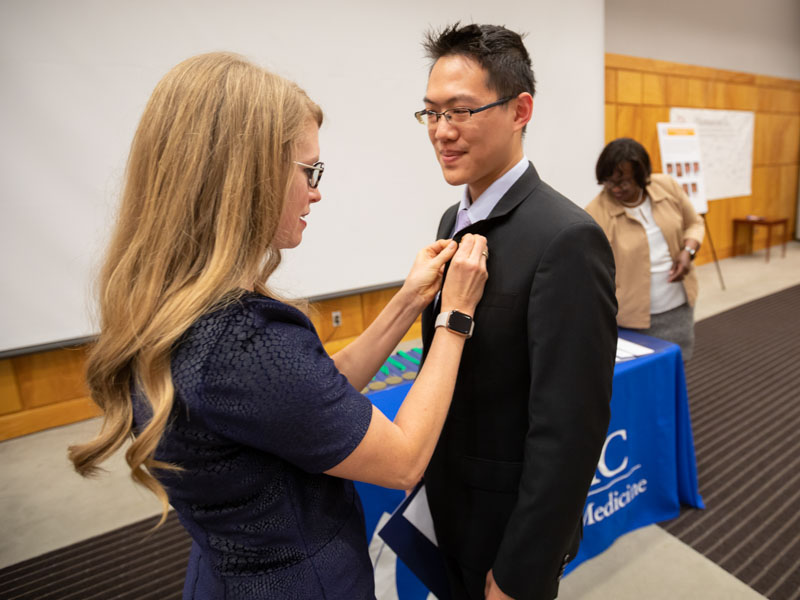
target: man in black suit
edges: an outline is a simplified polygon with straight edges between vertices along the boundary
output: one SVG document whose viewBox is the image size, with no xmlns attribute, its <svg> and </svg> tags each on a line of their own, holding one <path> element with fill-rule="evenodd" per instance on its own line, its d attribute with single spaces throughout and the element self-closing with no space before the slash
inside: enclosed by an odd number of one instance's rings
<svg viewBox="0 0 800 600">
<path fill-rule="evenodd" d="M 556 596 L 563 567 L 575 555 L 580 541 L 582 510 L 607 432 L 617 332 L 613 255 L 602 229 L 581 209 L 542 181 L 523 153 L 522 137 L 532 114 L 534 87 L 530 58 L 519 35 L 502 27 L 481 25 L 455 26 L 428 37 L 424 46 L 433 62 L 424 99 L 425 109 L 415 114 L 427 130 L 447 183 L 464 186 L 463 200 L 443 213 L 438 232 L 439 239 L 477 233 L 487 237 L 489 278 L 474 317 L 474 334 L 465 347 L 449 416 L 424 480 L 439 545 L 445 557 L 453 598 L 506 598 L 550 600 Z M 427 349 L 436 325 L 467 331 L 469 315 L 440 316 L 436 301 L 423 313 L 423 342 Z"/>
</svg>

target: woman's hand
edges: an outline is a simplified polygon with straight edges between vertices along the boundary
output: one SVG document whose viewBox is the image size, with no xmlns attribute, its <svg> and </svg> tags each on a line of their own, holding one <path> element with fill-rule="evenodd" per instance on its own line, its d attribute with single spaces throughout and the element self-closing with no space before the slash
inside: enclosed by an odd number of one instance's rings
<svg viewBox="0 0 800 600">
<path fill-rule="evenodd" d="M 487 240 L 483 236 L 472 234 L 465 234 L 462 239 L 458 249 L 451 262 L 442 293 L 441 312 L 446 312 L 452 310 L 458 310 L 472 316 L 476 306 L 482 296 L 485 283 L 488 277 L 486 265 L 488 257 Z"/>
<path fill-rule="evenodd" d="M 420 310 L 429 304 L 440 290 L 445 264 L 455 255 L 458 245 L 452 240 L 441 239 L 422 249 L 417 255 L 411 270 L 403 285 L 404 291 L 414 298 L 419 304 Z"/>
<path fill-rule="evenodd" d="M 689 271 L 691 267 L 691 256 L 688 251 L 682 250 L 674 262 L 669 272 L 667 282 L 678 282 L 682 281 Z"/>
</svg>

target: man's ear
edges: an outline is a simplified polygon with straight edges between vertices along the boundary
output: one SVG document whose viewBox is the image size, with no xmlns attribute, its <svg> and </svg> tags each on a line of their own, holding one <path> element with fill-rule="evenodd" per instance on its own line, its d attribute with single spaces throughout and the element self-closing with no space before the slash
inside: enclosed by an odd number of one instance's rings
<svg viewBox="0 0 800 600">
<path fill-rule="evenodd" d="M 514 118 L 515 129 L 520 129 L 520 130 L 528 124 L 532 117 L 533 103 L 533 98 L 530 93 L 524 92 L 515 97 L 516 102 Z"/>
</svg>

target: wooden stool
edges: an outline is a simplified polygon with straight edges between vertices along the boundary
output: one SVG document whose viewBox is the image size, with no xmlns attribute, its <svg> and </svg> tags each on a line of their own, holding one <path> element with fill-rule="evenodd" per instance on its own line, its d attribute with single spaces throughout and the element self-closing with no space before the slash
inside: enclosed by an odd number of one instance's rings
<svg viewBox="0 0 800 600">
<path fill-rule="evenodd" d="M 782 246 L 782 256 L 785 257 L 786 249 L 786 236 L 788 224 L 788 218 L 751 216 L 744 218 L 737 218 L 733 220 L 733 256 L 737 255 L 736 235 L 738 226 L 743 225 L 747 226 L 749 230 L 749 236 L 748 240 L 749 248 L 749 252 L 753 252 L 753 237 L 755 227 L 760 225 L 765 226 L 767 231 L 766 248 L 766 262 L 769 262 L 771 242 L 771 235 L 773 227 L 779 225 L 783 227 L 781 236 Z"/>
</svg>

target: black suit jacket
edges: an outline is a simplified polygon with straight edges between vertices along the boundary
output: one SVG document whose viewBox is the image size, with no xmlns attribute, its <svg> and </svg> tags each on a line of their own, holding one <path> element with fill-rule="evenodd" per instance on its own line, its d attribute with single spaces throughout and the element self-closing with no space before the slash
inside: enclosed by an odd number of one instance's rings
<svg viewBox="0 0 800 600">
<path fill-rule="evenodd" d="M 576 553 L 581 534 L 582 510 L 607 432 L 617 333 L 613 254 L 602 230 L 586 212 L 542 182 L 532 164 L 499 202 L 488 218 L 472 225 L 457 234 L 478 233 L 489 239 L 488 282 L 475 314 L 475 334 L 465 344 L 450 412 L 424 480 L 441 551 L 468 567 L 484 572 L 492 568 L 500 589 L 518 599 L 550 599 L 556 596 L 562 568 Z M 426 352 L 433 336 L 433 321 L 439 306 L 429 306 L 423 314 L 423 341 Z M 437 237 L 448 238 L 453 228 L 458 204 L 444 212 Z"/>
</svg>

